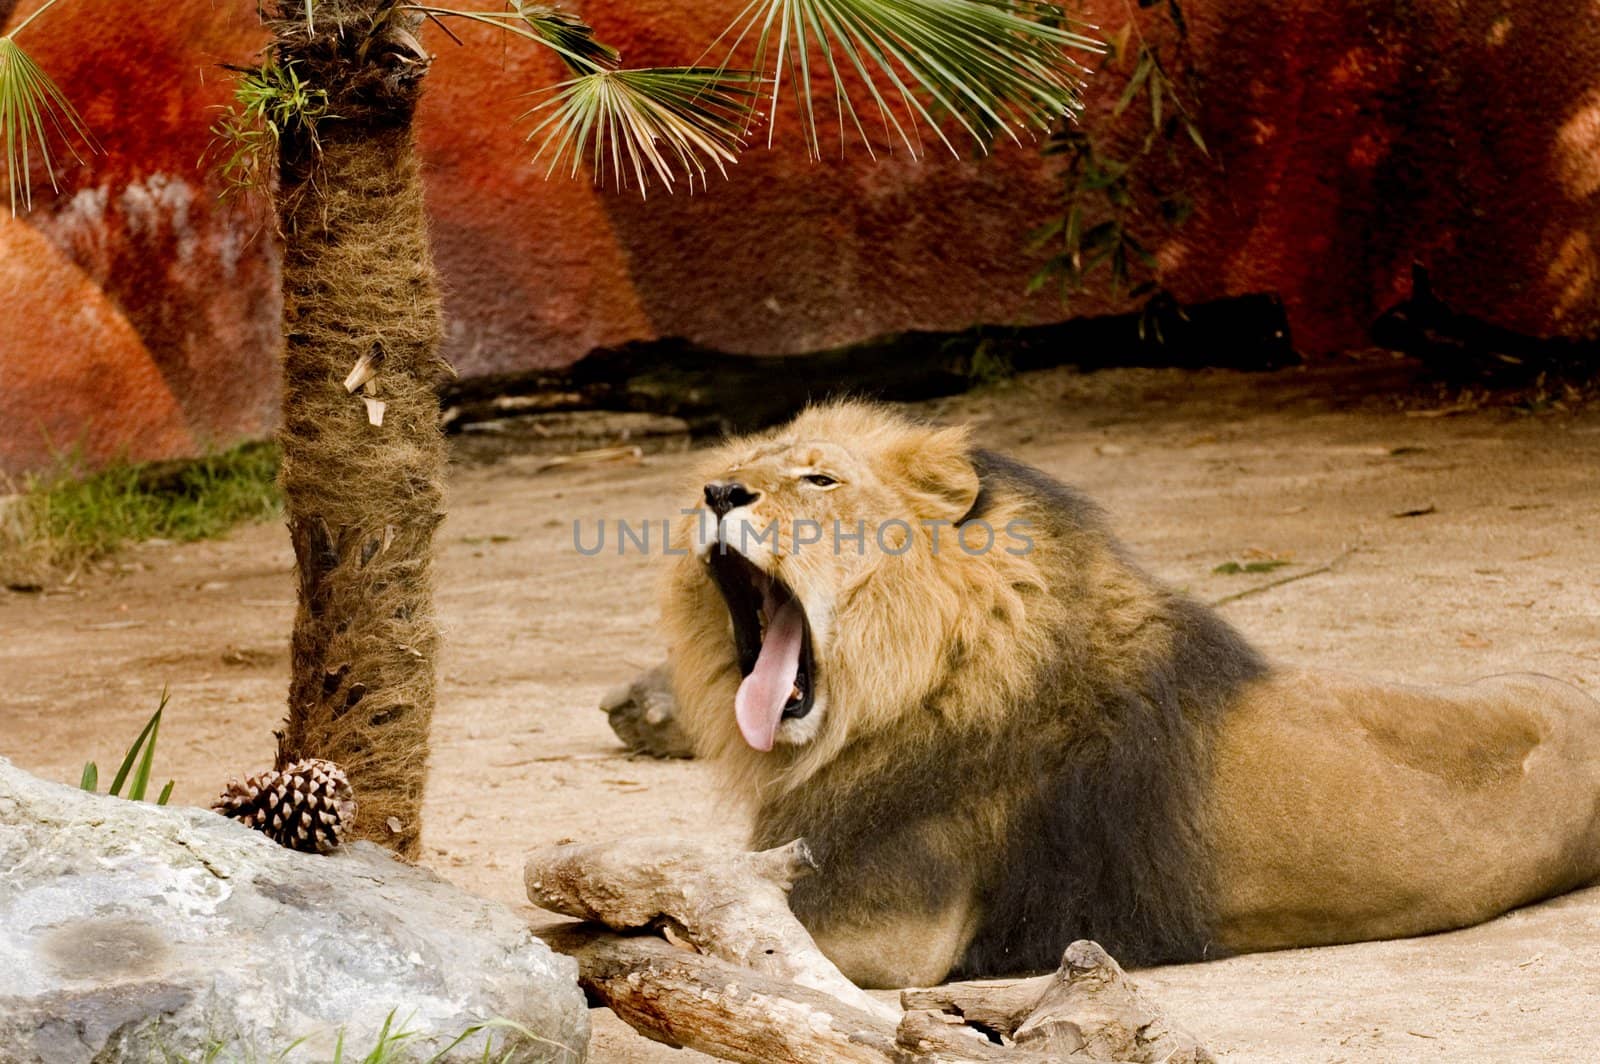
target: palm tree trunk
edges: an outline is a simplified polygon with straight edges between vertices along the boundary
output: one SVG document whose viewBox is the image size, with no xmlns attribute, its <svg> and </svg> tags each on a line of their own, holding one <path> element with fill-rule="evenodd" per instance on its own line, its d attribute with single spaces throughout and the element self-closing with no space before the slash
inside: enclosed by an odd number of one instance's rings
<svg viewBox="0 0 1600 1064">
<path fill-rule="evenodd" d="M 302 83 L 327 93 L 326 113 L 313 126 L 285 132 L 280 148 L 279 219 L 285 243 L 282 272 L 285 344 L 281 441 L 287 514 L 299 577 L 287 722 L 279 737 L 278 762 L 320 756 L 345 767 L 360 803 L 354 836 L 379 842 L 410 858 L 418 854 L 438 644 L 430 575 L 433 535 L 441 519 L 445 458 L 436 388 L 450 370 L 438 354 L 442 329 L 438 282 L 429 247 L 411 120 L 428 62 L 415 43 L 416 17 L 396 11 L 395 0 L 319 0 L 309 26 L 304 2 L 285 0 L 271 25 L 279 65 L 290 63 Z M 346 389 L 346 376 L 363 361 L 377 373 L 357 394 Z"/>
</svg>

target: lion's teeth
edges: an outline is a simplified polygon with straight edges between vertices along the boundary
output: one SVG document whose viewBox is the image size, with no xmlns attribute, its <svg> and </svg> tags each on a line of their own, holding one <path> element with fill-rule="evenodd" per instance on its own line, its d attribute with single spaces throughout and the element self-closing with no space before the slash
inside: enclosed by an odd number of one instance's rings
<svg viewBox="0 0 1600 1064">
<path fill-rule="evenodd" d="M 798 684 L 795 684 L 789 696 L 789 701 L 795 701 L 803 698 L 803 694 Z"/>
</svg>

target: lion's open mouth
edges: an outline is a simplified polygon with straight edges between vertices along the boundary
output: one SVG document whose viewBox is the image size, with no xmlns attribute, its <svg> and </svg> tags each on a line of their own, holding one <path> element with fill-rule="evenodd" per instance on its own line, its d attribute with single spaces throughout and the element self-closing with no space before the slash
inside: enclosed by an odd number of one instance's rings
<svg viewBox="0 0 1600 1064">
<path fill-rule="evenodd" d="M 786 719 L 804 719 L 814 704 L 814 668 L 808 619 L 796 594 L 779 580 L 762 571 L 738 553 L 717 548 L 707 556 L 710 575 L 723 596 L 730 615 L 739 667 L 743 678 L 736 697 L 735 711 L 740 730 L 749 745 L 761 751 L 770 750 L 779 725 Z"/>
</svg>

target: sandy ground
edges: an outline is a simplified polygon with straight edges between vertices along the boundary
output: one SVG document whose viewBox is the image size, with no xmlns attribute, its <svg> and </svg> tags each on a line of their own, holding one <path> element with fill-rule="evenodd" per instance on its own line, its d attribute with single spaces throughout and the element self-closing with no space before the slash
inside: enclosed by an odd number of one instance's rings
<svg viewBox="0 0 1600 1064">
<path fill-rule="evenodd" d="M 1322 572 L 1226 603 L 1222 610 L 1275 658 L 1398 679 L 1451 681 L 1512 669 L 1536 669 L 1600 692 L 1600 409 L 1532 413 L 1503 409 L 1451 412 L 1394 394 L 1407 371 L 1383 364 L 1264 375 L 1131 370 L 1082 376 L 1055 371 L 926 408 L 937 416 L 975 422 L 982 443 L 1009 450 L 1090 491 L 1152 570 L 1208 600 L 1327 566 Z M 524 851 L 563 838 L 670 832 L 740 840 L 741 814 L 716 796 L 703 765 L 629 760 L 595 709 L 603 691 L 662 656 L 653 621 L 657 557 L 578 554 L 572 521 L 662 519 L 693 500 L 680 491 L 685 457 L 663 453 L 634 464 L 547 469 L 531 456 L 457 469 L 441 544 L 439 608 L 447 635 L 426 832 L 426 862 L 467 888 L 518 904 Z M 268 766 L 286 685 L 292 556 L 281 528 L 261 525 L 212 543 L 131 548 L 117 573 L 95 573 L 41 595 L 0 593 L 0 754 L 46 777 L 75 781 L 85 758 L 112 764 L 170 685 L 157 772 L 177 779 L 176 802 L 207 803 L 226 776 Z M 1139 978 L 1230 1061 L 1571 1061 L 1600 1059 L 1600 889 L 1509 915 L 1477 929 L 1424 939 L 1257 956 L 1143 972 Z M 608 1015 L 598 1017 L 593 1059 L 606 1063 L 703 1059 L 639 1040 Z M 1292 561 L 1272 574 L 1216 575 L 1218 564 L 1258 557 Z"/>
</svg>

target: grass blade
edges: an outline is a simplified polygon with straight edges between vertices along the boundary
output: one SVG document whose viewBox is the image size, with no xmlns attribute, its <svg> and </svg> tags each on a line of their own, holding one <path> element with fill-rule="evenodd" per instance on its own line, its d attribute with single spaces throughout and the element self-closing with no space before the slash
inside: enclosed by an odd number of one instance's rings
<svg viewBox="0 0 1600 1064">
<path fill-rule="evenodd" d="M 125 757 L 114 778 L 108 793 L 114 796 L 120 796 L 122 788 L 153 723 L 154 717 L 151 722 L 147 722 L 144 729 L 126 753 Z"/>
<path fill-rule="evenodd" d="M 147 792 L 159 730 L 160 719 L 168 698 L 164 689 L 160 707 L 153 716 L 147 729 L 149 739 L 145 742 L 143 753 L 130 785 L 128 799 L 135 801 L 144 801 Z"/>
<path fill-rule="evenodd" d="M 80 781 L 80 789 L 87 792 L 93 793 L 97 790 L 98 770 L 95 762 L 91 761 L 85 764 Z"/>
<path fill-rule="evenodd" d="M 128 750 L 120 767 L 113 780 L 109 793 L 114 796 L 120 796 L 122 787 L 147 740 L 158 726 L 161 715 L 169 700 L 168 691 L 164 689 L 157 709 Z M 147 781 L 148 777 L 148 758 L 144 770 Z"/>
<path fill-rule="evenodd" d="M 162 789 L 156 803 L 159 806 L 164 806 L 168 804 L 176 781 L 169 780 Z"/>
</svg>

